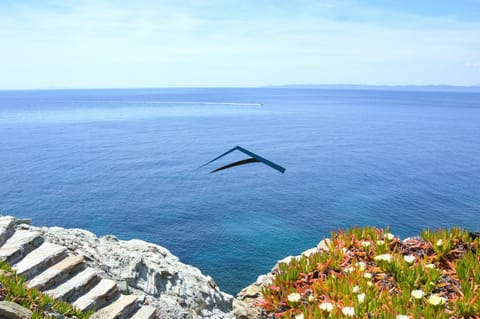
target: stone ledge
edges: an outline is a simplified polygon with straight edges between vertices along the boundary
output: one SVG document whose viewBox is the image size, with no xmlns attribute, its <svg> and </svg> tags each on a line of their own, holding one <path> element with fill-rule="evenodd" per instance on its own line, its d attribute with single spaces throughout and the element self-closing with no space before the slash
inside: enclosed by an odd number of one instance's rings
<svg viewBox="0 0 480 319">
<path fill-rule="evenodd" d="M 0 301 L 0 318 L 11 319 L 28 319 L 32 317 L 32 312 L 28 309 L 20 305 L 13 302 L 7 301 Z"/>
</svg>

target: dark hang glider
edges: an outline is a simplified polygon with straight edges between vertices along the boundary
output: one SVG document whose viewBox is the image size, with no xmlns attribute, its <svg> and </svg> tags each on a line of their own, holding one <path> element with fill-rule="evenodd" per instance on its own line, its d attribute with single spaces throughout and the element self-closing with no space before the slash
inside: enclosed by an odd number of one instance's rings
<svg viewBox="0 0 480 319">
<path fill-rule="evenodd" d="M 282 173 L 284 173 L 286 169 L 285 168 L 266 159 L 239 146 L 237 146 L 217 157 L 203 165 L 200 167 L 203 167 L 230 153 L 236 150 L 238 150 L 252 157 L 247 159 L 246 159 L 229 164 L 221 167 L 210 172 L 210 173 L 214 173 L 219 171 L 237 166 L 246 164 L 260 162 L 265 164 Z"/>
</svg>

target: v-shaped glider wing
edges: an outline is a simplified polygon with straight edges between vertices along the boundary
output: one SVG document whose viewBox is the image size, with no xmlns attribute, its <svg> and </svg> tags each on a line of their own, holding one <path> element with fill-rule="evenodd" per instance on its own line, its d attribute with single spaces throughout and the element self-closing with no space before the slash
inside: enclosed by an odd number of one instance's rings
<svg viewBox="0 0 480 319">
<path fill-rule="evenodd" d="M 212 173 L 216 172 L 233 167 L 256 162 L 261 162 L 265 164 L 282 173 L 284 173 L 286 169 L 285 168 L 266 159 L 241 147 L 237 146 L 210 161 L 200 167 L 203 167 L 211 163 L 232 152 L 236 150 L 240 151 L 250 156 L 250 158 L 229 164 L 214 170 L 209 173 Z"/>
</svg>

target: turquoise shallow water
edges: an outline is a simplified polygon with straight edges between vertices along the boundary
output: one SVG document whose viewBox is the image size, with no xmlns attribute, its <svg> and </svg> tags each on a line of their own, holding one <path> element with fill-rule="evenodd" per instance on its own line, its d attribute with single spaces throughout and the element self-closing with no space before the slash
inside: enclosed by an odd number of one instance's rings
<svg viewBox="0 0 480 319">
<path fill-rule="evenodd" d="M 332 230 L 353 225 L 391 226 L 392 232 L 405 236 L 417 234 L 421 228 L 456 225 L 480 231 L 480 94 L 464 92 L 412 92 L 266 88 L 262 89 L 186 89 L 23 91 L 0 92 L 0 213 L 33 218 L 35 224 L 85 228 L 99 234 L 114 234 L 123 239 L 139 238 L 165 246 L 187 263 L 191 263 L 214 277 L 223 290 L 234 293 L 270 269 L 277 260 L 312 247 Z M 251 164 L 213 174 L 209 170 L 245 157 L 238 153 L 200 170 L 199 166 L 236 145 L 240 145 L 288 168 L 284 175 L 260 164 Z"/>
</svg>

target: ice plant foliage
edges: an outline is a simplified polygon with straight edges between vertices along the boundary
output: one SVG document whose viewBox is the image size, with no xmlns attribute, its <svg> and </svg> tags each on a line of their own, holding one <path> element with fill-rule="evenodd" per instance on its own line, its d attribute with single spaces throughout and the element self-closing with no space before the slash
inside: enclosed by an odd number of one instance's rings
<svg viewBox="0 0 480 319">
<path fill-rule="evenodd" d="M 423 231 L 420 237 L 401 241 L 387 229 L 365 228 L 353 228 L 346 231 L 341 231 L 331 234 L 331 244 L 328 251 L 320 252 L 291 259 L 289 263 L 281 263 L 275 272 L 271 285 L 263 289 L 263 299 L 257 304 L 264 309 L 268 318 L 276 319 L 285 318 L 289 319 L 300 318 L 308 319 L 325 318 L 390 318 L 394 319 L 419 318 L 445 319 L 470 318 L 480 319 L 480 240 L 471 238 L 466 231 L 455 228 L 447 230 Z"/>
</svg>

